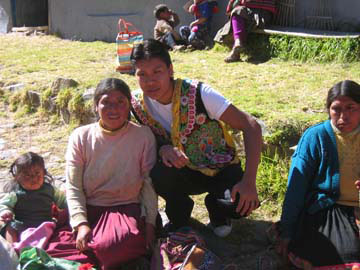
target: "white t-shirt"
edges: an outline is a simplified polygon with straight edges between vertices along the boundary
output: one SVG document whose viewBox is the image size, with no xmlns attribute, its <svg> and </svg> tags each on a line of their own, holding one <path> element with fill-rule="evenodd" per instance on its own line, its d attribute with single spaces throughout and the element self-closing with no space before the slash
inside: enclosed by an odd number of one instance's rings
<svg viewBox="0 0 360 270">
<path fill-rule="evenodd" d="M 219 120 L 221 116 L 231 103 L 229 100 L 228 100 L 218 92 L 206 84 L 202 83 L 200 88 L 201 96 L 204 105 L 210 119 Z M 172 103 L 164 105 L 151 98 L 144 96 L 144 101 L 147 107 L 149 114 L 165 128 L 169 132 L 171 132 L 172 116 Z M 140 89 L 135 91 L 139 94 Z"/>
</svg>

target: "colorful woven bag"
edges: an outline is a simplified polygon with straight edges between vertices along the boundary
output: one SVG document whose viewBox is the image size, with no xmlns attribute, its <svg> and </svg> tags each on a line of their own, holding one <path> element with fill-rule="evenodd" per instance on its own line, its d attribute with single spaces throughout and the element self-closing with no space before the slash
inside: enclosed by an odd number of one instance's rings
<svg viewBox="0 0 360 270">
<path fill-rule="evenodd" d="M 130 74 L 134 72 L 134 69 L 130 61 L 130 57 L 133 46 L 143 41 L 143 34 L 140 32 L 130 23 L 121 18 L 120 18 L 118 22 L 118 26 L 119 30 L 116 40 L 117 46 L 117 66 L 116 70 L 122 73 L 128 73 Z M 131 27 L 132 31 L 129 30 L 129 27 Z"/>
</svg>

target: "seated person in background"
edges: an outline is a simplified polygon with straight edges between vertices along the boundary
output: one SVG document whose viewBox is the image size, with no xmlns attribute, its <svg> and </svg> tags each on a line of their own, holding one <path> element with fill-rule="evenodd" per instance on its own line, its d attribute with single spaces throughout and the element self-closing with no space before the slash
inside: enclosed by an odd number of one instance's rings
<svg viewBox="0 0 360 270">
<path fill-rule="evenodd" d="M 156 147 L 154 135 L 148 127 L 142 126 L 129 121 L 131 93 L 126 83 L 119 79 L 109 78 L 101 81 L 97 86 L 94 96 L 94 108 L 100 118 L 98 122 L 77 128 L 73 132 L 70 137 L 66 155 L 66 196 L 68 204 L 70 217 L 70 223 L 74 232 L 70 230 L 58 232 L 57 238 L 51 239 L 47 251 L 49 255 L 96 265 L 103 270 L 120 269 L 121 264 L 146 254 L 151 246 L 155 236 L 155 223 L 157 212 L 157 197 L 152 187 L 151 180 L 148 175 L 156 160 Z"/>
<path fill-rule="evenodd" d="M 160 4 L 155 7 L 154 11 L 154 15 L 157 20 L 156 24 L 154 28 L 154 38 L 160 41 L 166 45 L 173 50 L 181 50 L 185 49 L 185 45 L 186 43 L 175 29 L 175 28 L 180 22 L 178 15 L 164 4 Z"/>
<path fill-rule="evenodd" d="M 189 26 L 183 26 L 180 28 L 180 32 L 183 38 L 187 40 L 190 45 L 195 49 L 199 49 L 212 48 L 213 42 L 210 35 L 211 31 L 211 26 L 212 18 L 214 13 L 218 12 L 217 2 L 214 0 L 194 0 L 192 5 L 189 5 L 188 12 L 194 15 L 195 20 L 191 22 Z"/>
<path fill-rule="evenodd" d="M 5 239 L 11 243 L 19 242 L 21 233 L 28 228 L 35 228 L 39 226 L 44 222 L 50 221 L 54 221 L 53 204 L 63 209 L 66 208 L 66 203 L 65 194 L 51 184 L 53 180 L 51 176 L 45 168 L 44 159 L 39 155 L 30 151 L 20 156 L 14 161 L 10 167 L 10 172 L 14 177 L 13 181 L 6 186 L 4 190 L 5 191 L 0 200 L 0 219 L 6 224 L 2 231 L 5 235 Z"/>
<path fill-rule="evenodd" d="M 232 34 L 233 40 L 231 53 L 224 59 L 226 63 L 240 61 L 240 53 L 246 48 L 247 34 L 255 28 L 262 28 L 271 23 L 273 16 L 276 12 L 276 0 L 229 0 L 226 11 L 226 13 L 229 17 L 229 21 L 219 30 L 214 39 L 216 41 L 222 43 L 227 36 Z"/>
<path fill-rule="evenodd" d="M 220 94 L 209 86 L 196 80 L 184 79 L 174 79 L 174 71 L 169 53 L 162 43 L 150 38 L 132 49 L 131 60 L 135 67 L 135 76 L 142 91 L 135 95 L 132 102 L 132 112 L 138 121 L 150 127 L 157 137 L 159 158 L 150 174 L 156 192 L 166 200 L 166 213 L 170 221 L 167 227 L 170 231 L 189 225 L 190 218 L 194 203 L 190 196 L 199 194 L 208 193 L 205 199 L 205 204 L 209 213 L 210 223 L 215 234 L 221 237 L 227 236 L 231 231 L 231 213 L 224 211 L 219 202 L 232 196 L 234 213 L 243 216 L 247 216 L 260 205 L 256 187 L 256 176 L 262 144 L 261 128 L 253 117 L 238 109 Z M 232 128 L 243 132 L 246 157 L 245 171 L 243 171 L 238 157 L 233 138 L 223 123 L 227 124 Z"/>
<path fill-rule="evenodd" d="M 321 269 L 352 269 L 360 269 L 356 267 L 360 262 L 360 245 L 359 232 L 360 216 L 359 203 L 360 173 L 360 85 L 353 81 L 345 80 L 334 85 L 328 92 L 326 103 L 329 119 L 306 130 L 299 142 L 296 150 L 293 156 L 288 178 L 288 187 L 286 193 L 280 222 L 274 225 L 272 232 L 276 232 L 278 243 L 277 250 L 292 262 L 297 268 L 314 269 L 311 267 L 321 267 Z"/>
</svg>

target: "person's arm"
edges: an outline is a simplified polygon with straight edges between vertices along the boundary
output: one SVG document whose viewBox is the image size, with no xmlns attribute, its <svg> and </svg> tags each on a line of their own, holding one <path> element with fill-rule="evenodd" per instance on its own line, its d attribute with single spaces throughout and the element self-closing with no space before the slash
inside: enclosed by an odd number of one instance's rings
<svg viewBox="0 0 360 270">
<path fill-rule="evenodd" d="M 155 231 L 156 219 L 158 207 L 158 198 L 155 192 L 153 187 L 151 178 L 149 177 L 149 173 L 152 168 L 156 162 L 156 148 L 157 150 L 155 138 L 150 128 L 146 127 L 147 133 L 145 140 L 144 149 L 142 153 L 141 164 L 141 173 L 144 178 L 144 180 L 140 195 L 140 204 L 144 207 L 145 211 L 145 239 L 147 248 L 152 248 L 155 238 Z"/>
<path fill-rule="evenodd" d="M 59 207 L 61 209 L 65 209 L 67 207 L 66 198 L 65 192 L 56 187 L 54 187 L 54 202 L 58 208 Z"/>
<path fill-rule="evenodd" d="M 77 249 L 82 252 L 88 248 L 88 242 L 90 241 L 91 231 L 87 218 L 86 203 L 86 199 L 85 195 L 83 191 L 83 171 L 82 167 L 78 167 L 68 164 L 66 166 L 66 176 L 67 180 L 66 185 L 66 195 L 70 217 L 70 224 L 75 231 L 77 231 L 76 244 Z"/>
<path fill-rule="evenodd" d="M 226 15 L 228 15 L 228 17 L 231 13 L 233 6 L 233 4 L 235 0 L 229 0 L 229 1 L 226 8 Z"/>
<path fill-rule="evenodd" d="M 141 190 L 140 199 L 141 204 L 144 206 L 145 210 L 145 219 L 146 223 L 153 224 L 151 225 L 155 226 L 158 207 L 158 198 L 156 193 L 155 192 L 153 187 L 151 178 L 147 175 L 144 180 L 144 183 Z"/>
<path fill-rule="evenodd" d="M 147 176 L 144 181 L 140 196 L 140 202 L 143 207 L 144 207 L 145 211 L 145 234 L 146 246 L 147 248 L 151 248 L 155 238 L 156 217 L 158 212 L 158 199 L 157 195 L 154 190 L 152 183 L 151 178 Z"/>
<path fill-rule="evenodd" d="M 172 16 L 173 25 L 175 28 L 178 24 L 179 26 L 180 21 L 179 17 L 177 13 L 170 9 L 171 10 L 169 10 Z"/>
<path fill-rule="evenodd" d="M 14 208 L 16 204 L 17 200 L 17 197 L 14 191 L 9 193 L 3 193 L 0 199 L 0 227 L 2 227 L 1 225 L 10 221 L 14 218 Z"/>
<path fill-rule="evenodd" d="M 190 28 L 191 28 L 199 24 L 202 24 L 206 22 L 207 20 L 207 18 L 203 17 L 201 17 L 199 18 L 194 21 L 190 23 Z"/>
<path fill-rule="evenodd" d="M 276 250 L 285 257 L 287 257 L 288 245 L 291 239 L 295 236 L 295 232 L 298 225 L 298 221 L 301 214 L 304 209 L 306 196 L 308 195 L 311 183 L 316 176 L 320 157 L 317 147 L 319 143 L 316 139 L 316 137 L 306 131 L 299 142 L 296 150 L 292 157 L 291 165 L 289 170 L 288 179 L 287 190 L 285 194 L 285 198 L 283 204 L 281 217 L 279 225 L 279 236 L 280 240 Z"/>
<path fill-rule="evenodd" d="M 69 140 L 66 156 L 66 197 L 70 218 L 70 224 L 73 230 L 77 232 L 76 239 L 76 247 L 81 252 L 88 249 L 88 245 L 91 235 L 91 230 L 87 220 L 86 199 L 83 187 L 84 160 L 82 158 L 83 156 L 80 145 L 80 137 L 74 131 Z"/>
<path fill-rule="evenodd" d="M 83 189 L 83 171 L 82 167 L 78 167 L 67 163 L 66 168 L 66 198 L 68 205 L 70 217 L 70 224 L 74 230 L 80 223 L 87 223 L 86 198 Z"/>
<path fill-rule="evenodd" d="M 241 111 L 232 105 L 229 105 L 227 109 L 223 113 L 220 118 L 220 120 L 227 124 L 232 128 L 243 132 L 245 151 L 245 156 L 246 158 L 244 175 L 232 189 L 232 199 L 235 201 L 236 193 L 240 193 L 240 199 L 236 211 L 243 215 L 248 215 L 259 206 L 259 201 L 256 186 L 256 178 L 257 170 L 260 159 L 262 144 L 262 140 L 261 127 L 253 117 L 246 113 Z"/>
<path fill-rule="evenodd" d="M 285 194 L 285 198 L 283 204 L 281 217 L 280 221 L 281 229 L 280 236 L 285 239 L 294 237 L 295 231 L 297 225 L 298 219 L 305 206 L 305 199 L 308 192 L 308 188 L 311 182 L 315 176 L 315 172 L 317 169 L 313 166 L 316 166 L 316 161 L 311 159 L 304 158 L 297 153 L 293 155 L 292 161 L 289 172 L 288 179 L 288 183 L 287 190 Z"/>
</svg>

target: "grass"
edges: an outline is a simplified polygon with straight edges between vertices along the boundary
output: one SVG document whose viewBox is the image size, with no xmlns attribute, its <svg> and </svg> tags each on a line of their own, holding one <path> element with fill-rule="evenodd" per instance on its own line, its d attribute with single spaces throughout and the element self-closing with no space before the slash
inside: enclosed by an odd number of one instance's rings
<svg viewBox="0 0 360 270">
<path fill-rule="evenodd" d="M 314 62 L 331 62 L 333 61 L 346 63 L 360 60 L 360 38 L 334 39 L 328 39 L 330 38 L 319 39 L 305 38 L 275 35 L 270 38 L 271 55 L 286 60 L 299 60 L 303 62 L 309 61 Z"/>
<path fill-rule="evenodd" d="M 345 41 L 346 45 L 328 43 L 315 50 L 325 50 L 327 55 L 334 55 L 323 60 L 315 57 L 311 54 L 317 45 L 309 41 L 304 48 L 303 40 L 280 38 L 275 40 L 271 38 L 264 41 L 272 45 L 276 43 L 281 50 L 269 52 L 275 57 L 265 61 L 254 61 L 226 64 L 222 61 L 228 53 L 228 49 L 217 45 L 214 49 L 207 51 L 196 51 L 189 53 L 177 52 L 171 53 L 176 77 L 187 78 L 195 78 L 212 86 L 233 102 L 237 107 L 250 113 L 264 122 L 267 135 L 264 137 L 267 145 L 287 148 L 297 143 L 298 138 L 307 127 L 327 118 L 324 107 L 327 90 L 338 81 L 349 79 L 360 82 L 360 63 L 354 58 L 347 58 L 350 50 L 359 50 L 358 44 L 351 41 Z M 64 173 L 63 159 L 66 147 L 67 137 L 75 125 L 64 126 L 58 115 L 48 115 L 42 110 L 28 114 L 33 110 L 20 101 L 24 92 L 30 90 L 41 92 L 44 98 L 48 96 L 51 83 L 58 77 L 75 79 L 80 84 L 74 89 L 65 89 L 58 101 L 67 105 L 70 111 L 82 113 L 81 108 L 91 106 L 83 103 L 79 95 L 87 89 L 95 87 L 98 82 L 107 77 L 116 77 L 125 80 L 133 90 L 137 88 L 137 82 L 133 76 L 115 73 L 116 43 L 94 42 L 84 42 L 63 40 L 53 36 L 35 36 L 1 35 L 0 40 L 0 102 L 8 106 L 6 110 L 16 111 L 18 127 L 13 130 L 23 139 L 23 143 L 13 140 L 15 148 L 24 150 L 35 146 L 41 153 L 54 152 L 54 165 L 51 172 L 56 175 Z M 263 154 L 262 160 L 258 173 L 258 188 L 263 204 L 260 210 L 254 214 L 254 218 L 265 217 L 274 220 L 278 215 L 286 185 L 287 172 L 289 165 L 289 155 L 271 150 Z M 205 223 L 207 218 L 201 195 L 194 198 L 197 206 L 193 216 Z M 25 83 L 24 90 L 11 95 L 5 87 L 17 83 Z M 8 162 L 1 161 L 0 166 L 4 167 Z M 2 111 L 0 116 L 8 115 Z M 37 136 L 38 131 L 43 138 Z"/>
</svg>

